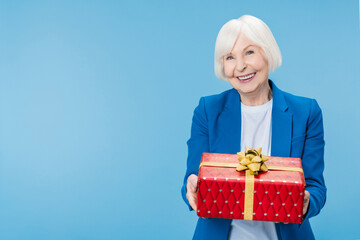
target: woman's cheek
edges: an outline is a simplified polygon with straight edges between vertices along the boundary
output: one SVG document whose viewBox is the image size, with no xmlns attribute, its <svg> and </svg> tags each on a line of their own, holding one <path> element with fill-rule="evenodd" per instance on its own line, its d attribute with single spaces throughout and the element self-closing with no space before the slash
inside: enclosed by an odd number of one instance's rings
<svg viewBox="0 0 360 240">
<path fill-rule="evenodd" d="M 233 74 L 232 67 L 230 64 L 226 64 L 228 65 L 224 66 L 224 70 L 225 76 L 229 78 L 232 77 Z"/>
<path fill-rule="evenodd" d="M 255 57 L 253 58 L 248 61 L 248 65 L 249 65 L 253 68 L 255 69 L 253 70 L 258 70 L 262 68 L 262 63 L 260 62 L 262 62 L 261 58 Z"/>
</svg>

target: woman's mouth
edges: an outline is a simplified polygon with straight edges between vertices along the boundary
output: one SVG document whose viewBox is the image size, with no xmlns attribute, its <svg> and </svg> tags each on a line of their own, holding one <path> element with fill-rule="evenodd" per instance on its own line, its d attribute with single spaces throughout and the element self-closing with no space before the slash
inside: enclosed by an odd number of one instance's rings
<svg viewBox="0 0 360 240">
<path fill-rule="evenodd" d="M 249 74 L 237 77 L 237 78 L 241 83 L 245 83 L 249 82 L 253 79 L 256 74 L 257 73 L 253 73 Z"/>
</svg>

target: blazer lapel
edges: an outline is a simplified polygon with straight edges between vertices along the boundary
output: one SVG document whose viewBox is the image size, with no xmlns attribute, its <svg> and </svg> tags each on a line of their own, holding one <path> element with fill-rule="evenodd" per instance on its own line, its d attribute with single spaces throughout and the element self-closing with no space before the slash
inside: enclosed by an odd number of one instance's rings
<svg viewBox="0 0 360 240">
<path fill-rule="evenodd" d="M 214 147 L 215 152 L 222 153 L 226 153 L 235 154 L 240 151 L 241 126 L 241 111 L 240 96 L 236 89 L 232 89 L 229 94 L 227 101 L 226 101 L 224 110 L 219 116 L 217 120 L 217 125 L 218 127 L 216 133 L 218 141 L 215 145 L 214 143 Z"/>
<path fill-rule="evenodd" d="M 288 106 L 286 102 L 283 94 L 281 90 L 280 91 L 270 79 L 269 81 L 271 89 L 272 87 L 273 99 L 272 122 L 271 152 L 271 156 L 289 157 L 291 149 L 292 124 L 292 115 L 290 111 L 288 111 Z"/>
</svg>

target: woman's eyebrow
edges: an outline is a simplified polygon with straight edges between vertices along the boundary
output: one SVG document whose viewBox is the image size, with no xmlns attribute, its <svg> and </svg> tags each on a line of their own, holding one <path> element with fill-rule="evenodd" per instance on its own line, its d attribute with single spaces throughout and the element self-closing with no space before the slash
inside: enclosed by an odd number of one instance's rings
<svg viewBox="0 0 360 240">
<path fill-rule="evenodd" d="M 251 47 L 255 46 L 252 44 L 250 44 L 244 48 L 243 47 L 243 51 L 250 47 Z"/>
<path fill-rule="evenodd" d="M 256 45 L 250 44 L 248 45 L 241 50 L 242 51 L 243 51 L 250 47 L 254 47 Z M 233 52 L 232 51 L 227 54 L 228 55 L 233 55 Z"/>
</svg>

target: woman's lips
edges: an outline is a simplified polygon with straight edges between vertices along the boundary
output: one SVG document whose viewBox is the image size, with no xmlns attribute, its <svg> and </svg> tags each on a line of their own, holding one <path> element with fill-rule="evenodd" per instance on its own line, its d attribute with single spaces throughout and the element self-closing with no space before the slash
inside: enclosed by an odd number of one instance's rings
<svg viewBox="0 0 360 240">
<path fill-rule="evenodd" d="M 256 73 L 252 73 L 250 74 L 249 74 L 237 77 L 237 78 L 241 83 L 245 83 L 249 82 L 255 77 Z"/>
</svg>

